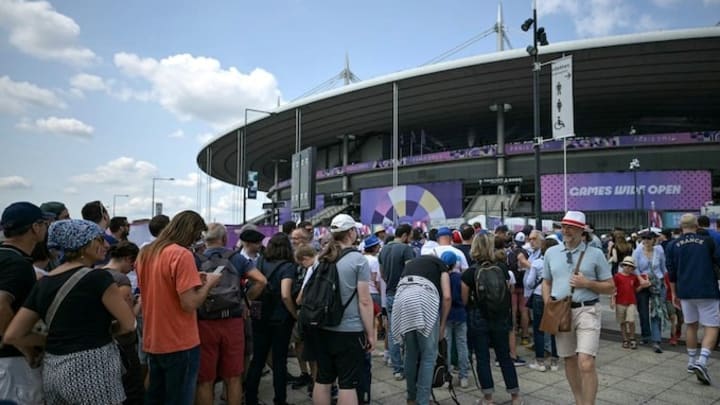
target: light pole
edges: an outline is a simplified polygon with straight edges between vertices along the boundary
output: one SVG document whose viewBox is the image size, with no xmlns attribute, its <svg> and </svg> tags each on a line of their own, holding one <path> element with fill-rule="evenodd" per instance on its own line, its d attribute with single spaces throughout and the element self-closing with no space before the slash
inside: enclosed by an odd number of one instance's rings
<svg viewBox="0 0 720 405">
<path fill-rule="evenodd" d="M 129 198 L 129 195 L 127 194 L 114 194 L 113 196 L 112 215 L 114 218 L 115 216 L 116 197 L 124 197 Z"/>
<path fill-rule="evenodd" d="M 640 167 L 639 159 L 633 158 L 630 162 L 629 169 L 633 171 L 634 189 L 633 188 L 634 204 L 634 213 L 633 218 L 634 222 L 639 223 L 638 216 L 639 218 L 638 211 L 638 198 L 637 171 Z M 636 229 L 641 229 L 642 225 L 638 223 L 638 228 Z"/>
<path fill-rule="evenodd" d="M 172 177 L 167 178 L 157 177 L 153 177 L 152 180 L 152 204 L 151 217 L 152 219 L 155 215 L 155 185 L 156 181 L 172 181 L 176 180 Z"/>
<path fill-rule="evenodd" d="M 533 26 L 533 45 L 526 48 L 527 52 L 533 59 L 533 114 L 534 124 L 533 128 L 534 146 L 535 172 L 535 180 L 534 184 L 535 192 L 535 201 L 534 208 L 536 219 L 536 223 L 535 228 L 542 231 L 541 204 L 540 161 L 540 149 L 542 142 L 540 131 L 540 115 L 539 84 L 541 64 L 538 59 L 538 43 L 543 46 L 548 44 L 546 33 L 544 27 L 538 27 L 536 4 L 535 0 L 533 2 L 533 17 L 528 19 L 521 25 L 521 29 L 526 32 Z"/>
<path fill-rule="evenodd" d="M 247 189 L 247 165 L 246 161 L 247 159 L 246 142 L 248 134 L 247 121 L 248 111 L 270 115 L 275 115 L 274 112 L 251 108 L 244 108 L 244 121 L 242 141 L 242 149 L 241 172 L 244 178 L 242 181 L 243 186 L 243 208 L 242 223 L 245 224 L 246 220 Z M 239 187 L 241 183 L 241 179 L 237 179 Z"/>
</svg>

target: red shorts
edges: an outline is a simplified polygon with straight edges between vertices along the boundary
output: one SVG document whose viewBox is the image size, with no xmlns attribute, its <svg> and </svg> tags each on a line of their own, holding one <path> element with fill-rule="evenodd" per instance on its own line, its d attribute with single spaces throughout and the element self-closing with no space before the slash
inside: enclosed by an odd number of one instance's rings
<svg viewBox="0 0 720 405">
<path fill-rule="evenodd" d="M 198 320 L 198 326 L 201 343 L 200 348 L 200 364 L 198 382 L 214 382 L 217 377 L 227 379 L 240 376 L 244 370 L 244 354 L 245 344 L 244 321 L 242 317 L 216 320 Z"/>
</svg>

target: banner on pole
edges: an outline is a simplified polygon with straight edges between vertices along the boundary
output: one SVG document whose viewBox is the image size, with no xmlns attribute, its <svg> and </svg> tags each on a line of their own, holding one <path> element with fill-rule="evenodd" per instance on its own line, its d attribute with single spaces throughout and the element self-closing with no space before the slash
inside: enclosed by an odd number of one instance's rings
<svg viewBox="0 0 720 405">
<path fill-rule="evenodd" d="M 257 199 L 258 183 L 258 171 L 248 171 L 247 174 L 248 175 L 247 182 L 247 199 Z"/>
<path fill-rule="evenodd" d="M 551 114 L 552 130 L 554 139 L 560 139 L 574 136 L 574 118 L 573 95 L 573 80 L 572 57 L 571 55 L 556 60 L 552 62 L 552 97 Z"/>
</svg>

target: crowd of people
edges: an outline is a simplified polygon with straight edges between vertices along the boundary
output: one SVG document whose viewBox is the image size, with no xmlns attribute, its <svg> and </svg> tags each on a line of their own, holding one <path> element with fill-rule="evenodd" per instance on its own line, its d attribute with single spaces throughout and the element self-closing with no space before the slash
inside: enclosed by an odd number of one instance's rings
<svg viewBox="0 0 720 405">
<path fill-rule="evenodd" d="M 609 237 L 598 238 L 582 212 L 569 210 L 551 233 L 526 226 L 513 234 L 504 224 L 491 231 L 477 224 L 421 230 L 402 223 L 389 232 L 377 227 L 372 235 L 360 235 L 360 225 L 347 213 L 333 217 L 327 234 L 320 238 L 310 222 L 284 223 L 279 233 L 266 236 L 251 224 L 241 228 L 237 246 L 228 246 L 228 229 L 221 223 L 207 223 L 193 210 L 152 218 L 148 227 L 154 239 L 140 247 L 128 240 L 130 226 L 126 217 L 110 217 L 100 201 L 85 204 L 80 219 L 72 219 L 63 203 L 14 203 L 4 209 L 0 223 L 5 239 L 0 246 L 0 399 L 18 404 L 214 404 L 218 391 L 229 405 L 258 405 L 260 383 L 271 380 L 275 405 L 287 405 L 287 389 L 306 389 L 314 404 L 368 404 L 371 399 L 372 355 L 383 356 L 395 379 L 406 382 L 406 403 L 425 405 L 431 402 L 439 363 L 454 371 L 446 376 L 450 385 L 470 390 L 471 375 L 482 394 L 479 404 L 494 404 L 493 365 L 499 368 L 513 405 L 524 404 L 516 367 L 527 366 L 538 373 L 564 370 L 576 404 L 594 404 L 598 386 L 596 367 L 601 327 L 600 296 L 609 296 L 621 331 L 623 348 L 634 351 L 645 344 L 660 355 L 664 344 L 678 345 L 684 325 L 688 359 L 687 368 L 703 385 L 712 383 L 706 364 L 717 342 L 720 319 L 720 233 L 710 228 L 709 218 L 685 214 L 676 233 L 650 228 L 630 234 L 616 228 Z M 550 335 L 541 327 L 546 305 L 570 296 L 571 330 Z M 525 345 L 535 356 L 528 363 L 517 350 Z M 298 362 L 299 376 L 287 372 L 293 357 Z M 641 325 L 636 336 L 636 317 Z"/>
</svg>

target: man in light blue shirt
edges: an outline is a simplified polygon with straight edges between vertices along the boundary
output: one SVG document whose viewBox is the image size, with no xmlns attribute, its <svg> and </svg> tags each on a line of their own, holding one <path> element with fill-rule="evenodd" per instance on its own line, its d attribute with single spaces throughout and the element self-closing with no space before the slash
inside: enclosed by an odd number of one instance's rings
<svg viewBox="0 0 720 405">
<path fill-rule="evenodd" d="M 583 242 L 583 232 L 586 226 L 584 213 L 577 211 L 568 211 L 562 221 L 563 243 L 552 247 L 545 252 L 542 293 L 545 304 L 552 300 L 565 298 L 572 293 L 572 316 L 571 331 L 557 333 L 556 338 L 558 355 L 564 358 L 566 375 L 577 405 L 594 405 L 597 392 L 598 379 L 594 361 L 598 351 L 601 325 L 600 310 L 597 306 L 599 294 L 613 294 L 615 289 L 610 267 L 602 251 Z M 573 273 L 580 262 L 578 275 Z"/>
</svg>

